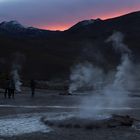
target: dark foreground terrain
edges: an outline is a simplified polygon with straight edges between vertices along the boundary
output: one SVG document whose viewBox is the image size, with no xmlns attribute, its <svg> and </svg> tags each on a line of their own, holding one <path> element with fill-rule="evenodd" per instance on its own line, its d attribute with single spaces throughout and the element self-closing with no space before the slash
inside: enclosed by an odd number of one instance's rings
<svg viewBox="0 0 140 140">
<path fill-rule="evenodd" d="M 75 95 L 71 96 L 59 95 L 59 92 L 57 91 L 37 90 L 35 97 L 31 99 L 29 89 L 25 89 L 22 93 L 16 94 L 15 99 L 4 99 L 2 92 L 0 95 L 0 140 L 106 140 L 140 140 L 140 130 L 133 127 L 120 126 L 111 128 L 95 128 L 91 129 L 81 128 L 77 128 L 51 127 L 44 124 L 41 120 L 42 117 L 59 119 L 63 119 L 67 117 L 73 116 L 74 114 L 78 114 L 80 107 L 80 101 L 88 95 Z M 124 108 L 116 110 L 116 114 L 127 114 L 138 119 L 140 118 L 140 97 L 129 97 L 129 103 L 132 108 Z"/>
<path fill-rule="evenodd" d="M 43 30 L 32 28 L 25 28 L 16 21 L 4 22 L 0 23 L 0 70 L 0 77 L 5 79 L 6 75 L 11 71 L 13 65 L 18 65 L 23 69 L 18 69 L 24 79 L 25 80 L 35 78 L 39 80 L 49 80 L 59 78 L 68 79 L 71 72 L 71 67 L 77 63 L 88 61 L 101 68 L 106 71 L 114 69 L 120 62 L 120 55 L 113 50 L 110 46 L 113 46 L 105 41 L 115 32 L 113 31 L 118 31 L 124 34 L 124 42 L 133 53 L 133 58 L 135 63 L 139 63 L 140 59 L 140 49 L 139 45 L 140 27 L 139 29 L 140 21 L 140 11 L 139 11 L 122 16 L 111 19 L 103 20 L 98 19 L 93 22 L 87 21 L 82 21 L 73 26 L 69 29 L 65 31 L 53 31 Z M 4 82 L 1 79 L 0 82 Z"/>
</svg>

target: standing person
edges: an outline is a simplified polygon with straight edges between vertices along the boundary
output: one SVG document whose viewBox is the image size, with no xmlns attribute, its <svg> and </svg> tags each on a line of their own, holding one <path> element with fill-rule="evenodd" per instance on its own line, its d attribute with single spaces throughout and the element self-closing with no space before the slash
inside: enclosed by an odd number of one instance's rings
<svg viewBox="0 0 140 140">
<path fill-rule="evenodd" d="M 35 93 L 35 89 L 36 85 L 35 80 L 32 79 L 30 82 L 31 92 L 31 97 L 34 97 Z"/>
<path fill-rule="evenodd" d="M 5 81 L 4 86 L 5 90 L 4 94 L 4 98 L 7 98 L 7 93 L 9 98 L 9 88 L 10 80 L 7 78 Z"/>
<path fill-rule="evenodd" d="M 9 93 L 9 97 L 10 99 L 12 95 L 13 100 L 15 96 L 15 83 L 13 79 L 10 80 L 9 91 L 10 91 Z"/>
</svg>

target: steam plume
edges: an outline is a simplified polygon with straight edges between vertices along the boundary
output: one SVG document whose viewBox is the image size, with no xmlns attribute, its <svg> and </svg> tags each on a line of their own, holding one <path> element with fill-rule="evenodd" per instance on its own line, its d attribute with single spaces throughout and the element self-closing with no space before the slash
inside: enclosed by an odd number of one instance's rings
<svg viewBox="0 0 140 140">
<path fill-rule="evenodd" d="M 131 85 L 133 89 L 133 85 L 135 85 L 134 81 L 135 77 L 135 76 L 131 74 L 134 72 L 134 65 L 131 59 L 131 51 L 123 42 L 123 34 L 120 32 L 116 32 L 108 38 L 106 42 L 112 42 L 112 45 L 116 53 L 120 53 L 121 55 L 121 61 L 119 65 L 117 66 L 116 70 L 112 76 L 111 80 L 110 82 L 109 77 L 108 75 L 104 76 L 105 78 L 105 80 L 103 80 L 104 78 L 102 77 L 103 75 L 101 72 L 103 70 L 99 70 L 100 72 L 98 73 L 99 72 L 96 73 L 95 67 L 87 67 L 87 65 L 82 65 L 80 66 L 80 70 L 82 66 L 84 66 L 84 69 L 86 69 L 86 71 L 90 71 L 89 76 L 85 75 L 82 79 L 86 79 L 86 81 L 90 81 L 93 85 L 94 84 L 97 82 L 96 79 L 102 79 L 102 83 L 103 82 L 104 82 L 103 86 L 98 95 L 96 94 L 91 95 L 82 101 L 83 110 L 81 110 L 81 112 L 82 116 L 87 117 L 91 116 L 92 117 L 97 115 L 106 113 L 105 108 L 107 109 L 108 108 L 112 109 L 114 108 L 129 107 L 128 101 L 128 97 L 130 85 Z M 77 75 L 81 75 L 77 69 L 76 68 Z M 78 83 L 81 83 L 81 79 L 80 77 L 78 80 Z M 72 84 L 75 86 L 76 86 L 77 81 Z M 71 77 L 75 76 L 75 72 L 74 74 L 73 72 Z M 94 94 L 97 91 L 93 91 Z M 93 77 L 95 76 L 96 78 L 94 79 Z M 88 65 L 92 65 L 93 66 L 94 65 L 90 64 Z"/>
<path fill-rule="evenodd" d="M 20 74 L 19 74 L 21 70 L 22 66 L 22 62 L 23 62 L 25 58 L 23 54 L 17 53 L 15 53 L 14 56 L 14 60 L 12 66 L 11 75 L 14 81 L 15 85 L 15 87 L 16 91 L 21 92 L 21 88 L 22 84 L 20 76 Z"/>
<path fill-rule="evenodd" d="M 21 87 L 22 83 L 20 79 L 19 72 L 19 67 L 21 66 L 15 65 L 14 64 L 11 72 L 11 75 L 14 81 L 15 85 L 15 87 L 16 91 L 21 92 Z"/>
<path fill-rule="evenodd" d="M 112 42 L 113 46 L 113 47 L 117 53 L 118 52 L 121 53 L 123 56 L 124 53 L 129 54 L 131 54 L 131 50 L 127 47 L 128 46 L 123 43 L 124 37 L 124 35 L 120 32 L 115 32 L 105 41 L 108 42 Z"/>
<path fill-rule="evenodd" d="M 86 63 L 81 63 L 75 66 L 72 70 L 72 72 L 70 77 L 71 83 L 69 89 L 69 93 L 74 93 L 72 92 L 76 91 L 81 88 L 97 88 L 97 87 L 101 82 L 103 77 L 103 73 L 102 70 L 96 67 L 96 69 L 91 63 L 87 62 L 84 62 Z M 101 76 L 102 74 L 102 78 Z"/>
</svg>

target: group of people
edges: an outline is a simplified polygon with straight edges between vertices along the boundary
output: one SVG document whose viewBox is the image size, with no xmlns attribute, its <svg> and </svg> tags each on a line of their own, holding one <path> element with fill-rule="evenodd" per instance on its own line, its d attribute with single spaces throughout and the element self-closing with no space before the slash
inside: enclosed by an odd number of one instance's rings
<svg viewBox="0 0 140 140">
<path fill-rule="evenodd" d="M 5 88 L 4 97 L 7 98 L 7 97 L 10 98 L 12 97 L 14 100 L 15 90 L 15 83 L 13 79 L 7 79 L 5 83 Z"/>
<path fill-rule="evenodd" d="M 4 98 L 10 98 L 8 99 L 13 98 L 14 100 L 15 96 L 15 92 L 16 88 L 15 81 L 12 79 L 7 79 L 5 82 L 5 87 Z M 31 80 L 30 83 L 31 93 L 31 97 L 34 97 L 35 93 L 35 90 L 36 84 L 34 80 Z"/>
</svg>

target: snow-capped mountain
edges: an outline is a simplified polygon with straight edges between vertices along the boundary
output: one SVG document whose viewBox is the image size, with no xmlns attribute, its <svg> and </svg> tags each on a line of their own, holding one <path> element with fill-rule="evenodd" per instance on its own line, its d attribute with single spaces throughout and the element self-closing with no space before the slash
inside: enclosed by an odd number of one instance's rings
<svg viewBox="0 0 140 140">
<path fill-rule="evenodd" d="M 91 19 L 89 20 L 85 20 L 78 23 L 82 25 L 82 26 L 86 26 L 92 24 L 96 22 L 101 21 L 101 19 L 97 19 L 93 20 L 95 19 Z"/>
<path fill-rule="evenodd" d="M 72 29 L 80 29 L 78 28 L 89 26 L 100 21 L 102 21 L 102 20 L 98 18 L 99 19 L 95 19 L 85 20 L 79 22 L 70 28 L 70 29 L 74 30 Z"/>
<path fill-rule="evenodd" d="M 1 22 L 0 25 L 0 35 L 6 35 L 14 37 L 38 37 L 47 36 L 53 33 L 53 31 L 38 29 L 39 28 L 29 27 L 23 26 L 23 25 L 16 21 L 3 21 L 5 22 Z"/>
<path fill-rule="evenodd" d="M 22 30 L 26 28 L 18 22 L 16 21 L 7 21 L 9 22 L 5 21 L 1 23 L 0 24 L 0 28 L 7 30 L 18 30 L 21 29 L 19 30 L 23 29 Z"/>
</svg>

